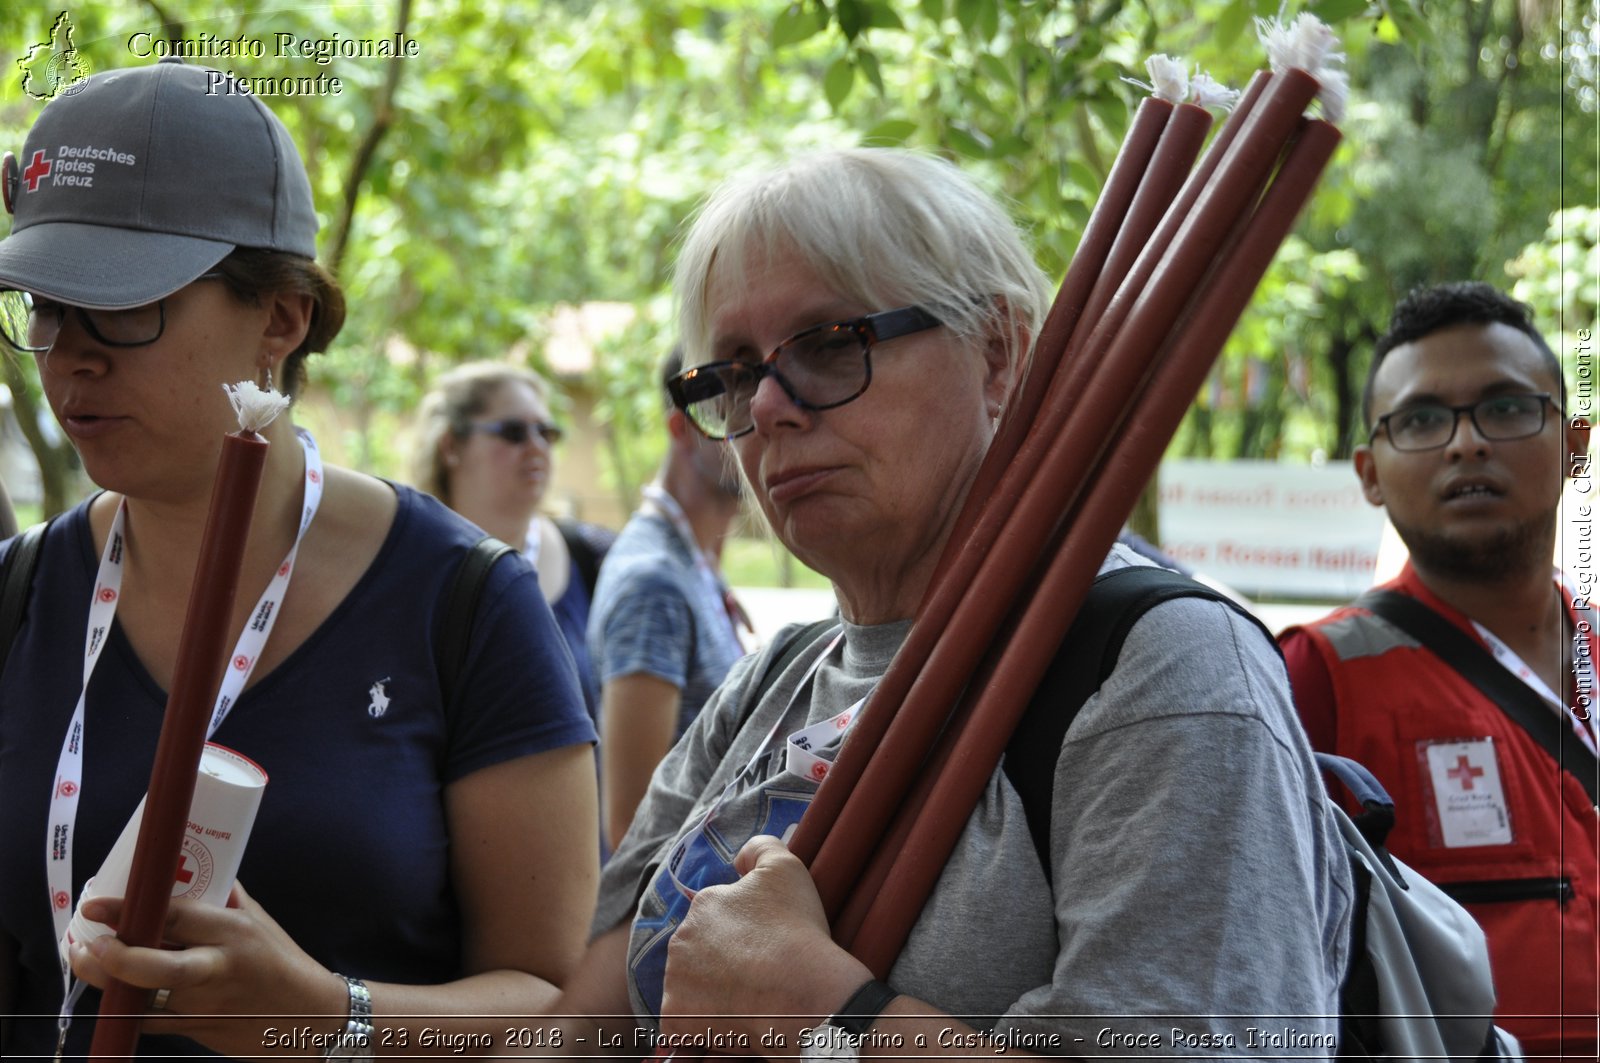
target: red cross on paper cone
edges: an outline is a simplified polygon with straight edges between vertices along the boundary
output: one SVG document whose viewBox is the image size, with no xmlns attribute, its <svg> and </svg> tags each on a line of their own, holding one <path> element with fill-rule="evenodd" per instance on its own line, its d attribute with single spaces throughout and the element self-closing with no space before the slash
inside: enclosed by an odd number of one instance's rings
<svg viewBox="0 0 1600 1063">
<path fill-rule="evenodd" d="M 178 865 L 174 881 L 187 886 L 194 879 L 194 872 L 188 869 L 189 857 L 188 853 L 180 853 Z"/>
<path fill-rule="evenodd" d="M 43 150 L 36 150 L 29 165 L 22 171 L 22 176 L 26 183 L 30 192 L 37 190 L 38 184 L 41 179 L 49 175 L 53 166 L 53 162 L 45 159 Z"/>
<path fill-rule="evenodd" d="M 1473 779 L 1485 775 L 1485 768 L 1471 766 L 1467 755 L 1459 755 L 1456 767 L 1448 770 L 1447 777 L 1460 780 L 1463 791 L 1474 789 Z"/>
</svg>

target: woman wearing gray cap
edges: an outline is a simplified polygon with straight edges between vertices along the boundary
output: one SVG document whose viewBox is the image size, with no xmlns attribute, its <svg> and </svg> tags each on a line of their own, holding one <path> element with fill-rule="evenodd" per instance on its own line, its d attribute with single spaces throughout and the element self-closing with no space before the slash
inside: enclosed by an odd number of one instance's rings
<svg viewBox="0 0 1600 1063">
<path fill-rule="evenodd" d="M 0 940 L 0 1012 L 8 1013 L 0 1052 L 43 1057 L 57 1047 L 58 1014 L 68 1019 L 67 1055 L 86 1051 L 99 987 L 110 975 L 153 992 L 142 1049 L 164 1055 L 323 1051 L 332 1058 L 434 1050 L 444 1037 L 483 1045 L 506 1024 L 488 1016 L 546 1008 L 580 956 L 597 874 L 591 722 L 532 570 L 515 556 L 494 564 L 479 596 L 461 678 L 443 690 L 435 644 L 453 575 L 480 533 L 419 492 L 322 464 L 313 441 L 282 417 L 264 431 L 271 444 L 229 637 L 239 637 L 213 719 L 212 739 L 256 761 L 270 777 L 229 908 L 174 900 L 165 933 L 171 950 L 132 949 L 108 937 L 69 949 L 70 971 L 57 958 L 65 921 L 146 788 L 223 434 L 235 427 L 221 384 L 277 380 L 291 396 L 303 380 L 305 357 L 330 343 L 343 321 L 343 296 L 314 261 L 316 221 L 308 179 L 283 125 L 251 95 L 220 92 L 206 70 L 167 62 L 99 75 L 45 107 L 4 178 L 13 231 L 0 245 L 0 327 L 10 348 L 33 353 L 51 407 L 101 491 L 47 529 L 25 616 L 0 680 Z M 115 925 L 120 900 L 105 897 L 85 904 L 84 916 Z M 429 1043 L 417 1025 L 392 1018 L 428 1015 Z"/>
</svg>

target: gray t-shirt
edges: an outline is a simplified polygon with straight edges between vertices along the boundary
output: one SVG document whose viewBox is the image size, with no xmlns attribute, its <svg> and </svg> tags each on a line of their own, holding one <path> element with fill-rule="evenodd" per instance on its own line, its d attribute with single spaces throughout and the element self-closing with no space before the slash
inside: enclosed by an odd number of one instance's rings
<svg viewBox="0 0 1600 1063">
<path fill-rule="evenodd" d="M 1180 598 L 1152 609 L 1131 629 L 1114 672 L 1073 721 L 1057 763 L 1050 845 L 1054 887 L 1045 878 L 1020 798 L 1001 769 L 995 772 L 888 980 L 891 986 L 1028 1049 L 1057 1054 L 1172 1055 L 1229 1053 L 1264 1059 L 1330 1054 L 1337 1033 L 1338 991 L 1347 964 L 1352 891 L 1348 866 L 1306 741 L 1295 719 L 1282 662 L 1258 630 L 1217 602 Z M 667 940 L 688 905 L 660 867 L 682 832 L 716 804 L 711 828 L 693 835 L 680 867 L 691 887 L 732 880 L 731 858 L 752 833 L 783 833 L 816 789 L 809 779 L 784 771 L 783 736 L 845 709 L 869 694 L 910 627 L 901 623 L 872 627 L 845 625 L 839 645 L 825 634 L 780 675 L 741 727 L 739 707 L 770 662 L 771 651 L 741 662 L 658 769 L 631 830 L 604 871 L 596 933 L 633 918 L 628 981 L 636 1012 L 654 1022 Z M 1118 546 L 1105 568 L 1143 562 Z M 777 737 L 756 756 L 776 723 Z"/>
</svg>

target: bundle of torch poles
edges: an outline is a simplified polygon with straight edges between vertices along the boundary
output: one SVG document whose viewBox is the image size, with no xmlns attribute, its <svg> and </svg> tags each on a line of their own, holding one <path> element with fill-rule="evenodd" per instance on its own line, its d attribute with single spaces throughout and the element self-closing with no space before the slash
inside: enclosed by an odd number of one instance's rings
<svg viewBox="0 0 1600 1063">
<path fill-rule="evenodd" d="M 1323 86 L 1306 70 L 1275 63 L 1275 73 L 1257 73 L 1200 163 L 1194 166 L 1212 119 L 1199 105 L 1147 98 L 1134 118 L 1034 349 L 1026 377 L 1007 411 L 905 642 L 872 695 L 789 844 L 809 867 L 836 939 L 882 979 L 886 978 L 1114 541 L 1340 139 L 1331 122 L 1305 116 Z M 1327 28 L 1303 20 L 1295 29 L 1321 36 L 1301 49 L 1343 93 L 1343 72 L 1324 67 L 1334 42 Z"/>
</svg>

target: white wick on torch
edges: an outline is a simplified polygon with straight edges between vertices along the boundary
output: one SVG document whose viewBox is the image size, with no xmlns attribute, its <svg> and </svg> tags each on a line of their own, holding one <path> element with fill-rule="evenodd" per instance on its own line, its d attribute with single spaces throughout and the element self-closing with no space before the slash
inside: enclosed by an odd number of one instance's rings
<svg viewBox="0 0 1600 1063">
<path fill-rule="evenodd" d="M 1184 65 L 1178 60 L 1164 54 L 1157 54 L 1149 57 L 1146 62 L 1146 69 L 1151 79 L 1154 95 L 1158 98 L 1174 104 L 1182 102 L 1188 96 L 1188 77 Z"/>
<path fill-rule="evenodd" d="M 1325 119 L 1335 123 L 1342 120 L 1349 93 L 1348 73 L 1342 68 L 1346 55 L 1338 50 L 1339 40 L 1331 27 L 1309 13 L 1302 13 L 1291 23 L 1285 23 L 1281 18 L 1256 20 L 1258 34 L 1267 52 L 1271 68 L 1276 74 L 1291 69 L 1302 69 L 1316 79 L 1321 87 L 1318 97 Z"/>
<path fill-rule="evenodd" d="M 1215 108 L 1228 111 L 1233 109 L 1241 95 L 1240 91 L 1231 88 L 1217 81 L 1207 73 L 1197 68 L 1190 81 L 1190 92 L 1193 103 L 1203 108 Z"/>
<path fill-rule="evenodd" d="M 265 391 L 253 382 L 247 380 L 231 385 L 222 385 L 237 415 L 241 431 L 248 432 L 258 432 L 266 427 L 291 404 L 289 397 L 275 391 Z"/>
</svg>

